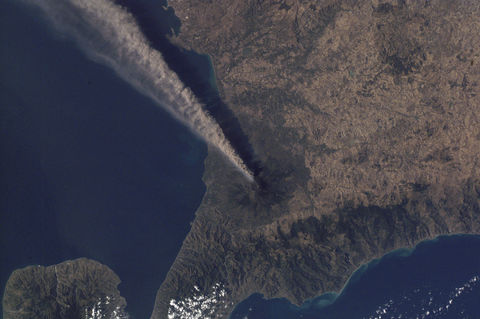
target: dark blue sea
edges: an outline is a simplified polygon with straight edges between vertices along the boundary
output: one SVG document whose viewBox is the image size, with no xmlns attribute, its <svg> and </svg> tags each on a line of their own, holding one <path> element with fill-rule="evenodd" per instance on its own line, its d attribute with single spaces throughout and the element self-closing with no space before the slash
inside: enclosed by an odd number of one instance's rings
<svg viewBox="0 0 480 319">
<path fill-rule="evenodd" d="M 173 262 L 189 229 L 205 190 L 202 180 L 203 162 L 206 156 L 206 145 L 164 111 L 123 81 L 109 68 L 91 61 L 66 37 L 56 32 L 42 17 L 39 11 L 12 0 L 0 1 L 0 258 L 0 288 L 2 292 L 9 275 L 14 269 L 32 264 L 50 265 L 74 258 L 87 257 L 106 264 L 118 274 L 122 281 L 120 288 L 122 295 L 127 299 L 129 312 L 135 318 L 148 318 L 153 308 L 156 292 Z M 166 14 L 158 3 L 157 14 Z M 182 68 L 189 70 L 188 64 L 183 61 Z M 209 82 L 208 71 L 204 81 Z"/>
<path fill-rule="evenodd" d="M 155 294 L 179 250 L 205 190 L 201 179 L 206 151 L 206 145 L 162 110 L 119 78 L 113 71 L 86 58 L 72 41 L 53 30 L 37 10 L 22 5 L 13 0 L 0 1 L 0 285 L 2 292 L 9 275 L 14 269 L 33 264 L 51 265 L 71 258 L 86 257 L 100 261 L 114 270 L 122 280 L 121 293 L 127 299 L 129 312 L 133 318 L 148 318 L 153 308 Z M 451 236 L 420 244 L 414 251 L 401 250 L 396 251 L 359 269 L 339 295 L 329 294 L 309 301 L 301 307 L 292 306 L 287 300 L 265 300 L 258 294 L 239 304 L 232 318 L 266 319 L 307 318 L 480 318 L 480 236 Z M 171 10 L 163 10 L 164 1 L 149 0 L 125 1 L 118 1 L 127 6 L 138 19 L 143 30 L 154 46 L 163 53 L 167 62 L 208 106 L 216 105 L 211 113 L 228 118 L 216 96 L 209 58 L 191 52 L 181 51 L 165 40 L 165 34 L 181 31 L 181 26 Z"/>
<path fill-rule="evenodd" d="M 401 249 L 394 251 L 359 268 L 352 276 L 339 294 L 328 293 L 308 301 L 300 307 L 293 305 L 284 299 L 267 300 L 257 293 L 238 305 L 230 319 L 391 319 L 424 319 L 428 318 L 457 319 L 480 319 L 480 236 L 464 235 L 443 236 L 431 241 L 422 242 L 413 249 Z"/>
</svg>

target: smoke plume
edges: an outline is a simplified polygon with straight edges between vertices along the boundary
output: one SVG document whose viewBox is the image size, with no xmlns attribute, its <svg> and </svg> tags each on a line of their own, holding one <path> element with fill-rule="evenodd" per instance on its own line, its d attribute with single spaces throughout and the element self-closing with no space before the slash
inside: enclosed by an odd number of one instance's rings
<svg viewBox="0 0 480 319">
<path fill-rule="evenodd" d="M 109 0 L 24 0 L 40 7 L 53 22 L 56 28 L 73 37 L 91 58 L 112 68 L 125 80 L 135 87 L 139 91 L 154 100 L 156 104 L 162 107 L 206 141 L 217 148 L 252 182 L 253 176 L 224 135 L 218 123 L 207 113 L 189 88 L 184 85 L 175 72 L 170 69 L 164 60 L 161 53 L 152 48 L 132 15 L 125 9 Z"/>
</svg>

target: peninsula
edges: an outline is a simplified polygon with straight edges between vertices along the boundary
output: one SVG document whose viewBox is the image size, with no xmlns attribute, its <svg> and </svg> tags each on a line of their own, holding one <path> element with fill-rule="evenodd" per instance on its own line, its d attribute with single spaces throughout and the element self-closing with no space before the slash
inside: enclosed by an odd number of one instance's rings
<svg viewBox="0 0 480 319">
<path fill-rule="evenodd" d="M 359 266 L 394 249 L 408 247 L 443 234 L 480 234 L 480 3 L 476 0 L 321 0 L 169 0 L 181 23 L 181 32 L 170 39 L 175 45 L 211 56 L 223 109 L 211 114 L 254 176 L 253 183 L 216 148 L 210 145 L 203 179 L 207 188 L 190 230 L 176 259 L 157 294 L 151 319 L 190 319 L 195 318 L 226 319 L 238 303 L 254 293 L 262 293 L 266 298 L 283 297 L 296 304 L 330 291 L 339 291 Z M 47 267 L 31 266 L 14 271 L 8 280 L 3 297 L 3 314 L 6 319 L 39 318 L 126 318 L 126 303 L 117 288 L 120 280 L 108 267 L 87 259 L 78 259 Z"/>
<path fill-rule="evenodd" d="M 359 265 L 399 247 L 411 247 L 420 241 L 451 233 L 478 233 L 480 229 L 480 97 L 479 93 L 480 69 L 480 4 L 475 1 L 372 1 L 334 0 L 318 1 L 170 0 L 169 5 L 173 7 L 182 24 L 179 35 L 171 39 L 177 45 L 209 55 L 212 60 L 221 97 L 237 119 L 251 147 L 252 159 L 249 164 L 256 173 L 256 184 L 247 183 L 214 149 L 210 149 L 205 165 L 204 180 L 207 190 L 191 229 L 175 262 L 158 292 L 152 318 L 226 318 L 236 304 L 256 291 L 268 297 L 284 297 L 297 304 L 328 291 L 338 291 Z"/>
</svg>

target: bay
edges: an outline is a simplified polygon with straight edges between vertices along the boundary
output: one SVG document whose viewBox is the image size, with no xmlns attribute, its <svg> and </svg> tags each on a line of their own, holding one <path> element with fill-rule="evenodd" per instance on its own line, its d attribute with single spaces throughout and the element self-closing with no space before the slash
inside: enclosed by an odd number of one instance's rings
<svg viewBox="0 0 480 319">
<path fill-rule="evenodd" d="M 74 44 L 48 26 L 37 11 L 9 0 L 0 3 L 0 117 L 2 133 L 0 137 L 2 160 L 0 164 L 0 283 L 2 290 L 10 273 L 16 268 L 32 264 L 48 265 L 83 256 L 95 259 L 111 267 L 123 281 L 120 288 L 128 303 L 128 310 L 133 318 L 148 318 L 153 307 L 155 294 L 177 254 L 205 190 L 201 178 L 207 146 L 162 110 L 121 80 L 109 69 L 88 60 Z M 283 299 L 266 300 L 257 294 L 240 303 L 230 318 L 256 319 L 328 318 L 478 318 L 480 314 L 480 236 L 466 236 L 456 235 L 421 243 L 413 250 L 397 250 L 360 268 L 351 278 L 340 294 L 330 293 L 315 298 L 298 307 Z M 140 0 L 124 3 L 135 16 L 154 47 L 161 51 L 170 65 L 226 127 L 232 127 L 231 136 L 241 149 L 244 137 L 218 96 L 210 60 L 206 56 L 176 48 L 166 39 L 165 35 L 181 32 L 181 25 L 164 1 Z"/>
<path fill-rule="evenodd" d="M 254 294 L 239 304 L 231 315 L 231 319 L 353 319 L 379 319 L 383 318 L 408 319 L 442 318 L 461 319 L 480 318 L 480 236 L 474 235 L 440 236 L 434 240 L 422 242 L 413 249 L 399 249 L 360 267 L 352 276 L 339 294 L 329 293 L 307 301 L 301 306 L 295 306 L 285 299 L 265 299 L 259 294 Z"/>
<path fill-rule="evenodd" d="M 0 103 L 1 120 L 0 209 L 0 287 L 4 287 L 9 275 L 14 269 L 33 264 L 52 265 L 68 259 L 87 257 L 102 262 L 114 270 L 122 280 L 120 289 L 128 304 L 127 311 L 135 318 L 148 318 L 153 308 L 156 292 L 173 262 L 190 227 L 190 223 L 205 191 L 205 187 L 201 179 L 207 145 L 164 111 L 123 81 L 111 70 L 88 59 L 74 43 L 51 27 L 37 10 L 14 1 L 1 1 L 0 6 Z"/>
</svg>

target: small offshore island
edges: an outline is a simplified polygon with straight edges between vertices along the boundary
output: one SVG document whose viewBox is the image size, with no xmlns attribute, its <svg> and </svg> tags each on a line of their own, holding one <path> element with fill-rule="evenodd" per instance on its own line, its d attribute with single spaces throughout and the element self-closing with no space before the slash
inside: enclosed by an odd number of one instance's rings
<svg viewBox="0 0 480 319">
<path fill-rule="evenodd" d="M 257 292 L 268 298 L 285 298 L 297 305 L 328 292 L 339 292 L 355 270 L 364 264 L 398 248 L 410 248 L 423 241 L 449 234 L 480 234 L 480 59 L 480 3 L 473 0 L 378 1 L 354 0 L 299 1 L 223 0 L 170 0 L 169 4 L 182 23 L 180 32 L 170 38 L 173 44 L 211 56 L 218 89 L 227 112 L 211 112 L 255 175 L 255 182 L 251 183 L 214 148 L 210 146 L 203 177 L 207 190 L 180 251 L 157 294 L 151 319 L 228 318 L 237 304 Z M 106 316 L 122 318 L 125 302 L 117 289 L 119 278 L 107 267 L 86 258 L 48 267 L 32 266 L 14 272 L 8 282 L 3 301 L 3 311 L 6 318 L 32 318 L 35 314 L 21 312 L 29 308 L 52 318 L 82 318 L 84 311 L 98 305 Z"/>
</svg>

